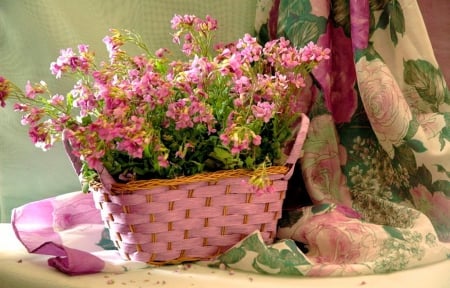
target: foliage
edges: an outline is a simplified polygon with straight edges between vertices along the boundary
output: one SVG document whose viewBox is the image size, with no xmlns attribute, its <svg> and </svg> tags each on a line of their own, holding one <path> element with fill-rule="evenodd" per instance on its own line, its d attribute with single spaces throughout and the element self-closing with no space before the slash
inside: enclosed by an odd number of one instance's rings
<svg viewBox="0 0 450 288">
<path fill-rule="evenodd" d="M 103 39 L 109 53 L 109 59 L 98 62 L 88 45 L 78 45 L 78 53 L 70 48 L 63 50 L 55 62 L 51 63 L 50 70 L 55 77 L 71 76 L 75 81 L 73 88 L 65 95 L 53 94 L 44 81 L 34 84 L 27 82 L 24 93 L 4 77 L 0 77 L 0 103 L 3 107 L 7 98 L 18 99 L 14 109 L 23 113 L 22 124 L 29 126 L 29 136 L 35 145 L 47 150 L 63 138 L 69 142 L 75 155 L 84 162 L 83 177 L 92 177 L 100 162 L 117 181 L 158 178 L 170 178 L 210 171 L 241 168 L 253 169 L 274 164 L 282 158 L 282 148 L 291 138 L 292 127 L 299 118 L 300 112 L 293 109 L 305 85 L 303 76 L 324 59 L 328 59 L 329 49 L 323 49 L 311 43 L 300 49 L 291 46 L 287 39 L 281 38 L 261 45 L 249 34 L 233 43 L 213 45 L 214 32 L 217 28 L 217 21 L 209 16 L 204 19 L 191 15 L 175 15 L 171 22 L 174 32 L 172 40 L 180 45 L 187 59 L 170 59 L 170 50 L 162 48 L 152 53 L 137 33 L 125 30 L 111 29 L 110 34 Z M 141 54 L 131 55 L 126 50 L 129 44 L 140 48 Z M 263 179 L 252 179 L 260 188 L 265 186 Z"/>
</svg>

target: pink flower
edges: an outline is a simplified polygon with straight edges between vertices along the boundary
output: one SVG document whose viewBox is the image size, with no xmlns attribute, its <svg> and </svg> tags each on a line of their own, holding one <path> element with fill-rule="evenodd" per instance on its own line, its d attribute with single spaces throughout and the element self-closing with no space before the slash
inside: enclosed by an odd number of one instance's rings
<svg viewBox="0 0 450 288">
<path fill-rule="evenodd" d="M 268 123 L 272 117 L 274 112 L 275 105 L 274 103 L 264 102 L 258 102 L 257 105 L 253 105 L 252 108 L 253 115 L 258 119 L 262 119 L 265 123 Z"/>
<path fill-rule="evenodd" d="M 63 96 L 59 94 L 56 94 L 52 96 L 51 100 L 51 104 L 57 106 L 62 104 L 64 100 L 64 96 Z"/>
<path fill-rule="evenodd" d="M 394 151 L 395 147 L 403 144 L 404 138 L 409 129 L 412 116 L 409 106 L 402 94 L 402 92 L 390 70 L 381 60 L 368 61 L 364 58 L 357 62 L 358 76 L 358 84 L 362 102 L 372 127 L 381 145 L 391 158 L 394 156 Z"/>
<path fill-rule="evenodd" d="M 159 155 L 158 158 L 158 162 L 159 166 L 163 168 L 167 168 L 169 165 L 169 161 L 167 160 L 167 156 L 165 155 Z"/>
<path fill-rule="evenodd" d="M 314 206 L 304 208 L 304 217 L 294 233 L 291 237 L 308 245 L 309 250 L 307 254 L 308 258 L 318 264 L 325 264 L 329 263 L 338 264 L 348 264 L 361 263 L 373 261 L 379 256 L 377 247 L 381 247 L 382 243 L 387 237 L 383 230 L 382 226 L 369 223 L 365 223 L 358 219 L 353 217 L 348 217 L 344 214 L 332 204 L 322 204 L 331 206 L 325 212 L 313 213 Z"/>
<path fill-rule="evenodd" d="M 351 207 L 352 200 L 350 198 L 350 193 L 346 184 L 344 176 L 341 169 L 342 164 L 341 162 L 339 146 L 333 139 L 336 139 L 336 133 L 334 123 L 330 115 L 323 115 L 314 118 L 311 122 L 308 134 L 308 143 L 305 143 L 305 152 L 301 160 L 304 170 L 305 183 L 308 190 L 312 191 L 311 196 L 313 203 L 319 203 L 332 202 Z"/>
<path fill-rule="evenodd" d="M 415 207 L 429 217 L 435 228 L 440 240 L 446 242 L 450 242 L 450 198 L 440 191 L 436 191 L 432 193 L 423 185 L 419 184 L 419 185 L 411 189 L 410 191 Z"/>
<path fill-rule="evenodd" d="M 173 39 L 187 56 L 177 60 L 168 59 L 169 49 L 161 48 L 152 53 L 139 35 L 127 30 L 111 29 L 109 35 L 103 38 L 109 57 L 96 62 L 94 52 L 85 44 L 78 45 L 78 52 L 70 48 L 61 50 L 59 56 L 50 66 L 51 73 L 57 77 L 72 76 L 75 80 L 69 93 L 51 93 L 43 81 L 36 84 L 27 83 L 24 93 L 20 92 L 4 78 L 0 76 L 0 105 L 4 107 L 7 96 L 20 100 L 13 107 L 23 113 L 22 124 L 30 126 L 30 137 L 37 146 L 47 149 L 64 136 L 70 143 L 73 154 L 83 162 L 83 173 L 91 177 L 93 172 L 86 168 L 100 169 L 103 165 L 109 169 L 114 179 L 125 181 L 144 178 L 175 177 L 182 175 L 199 173 L 214 167 L 259 169 L 260 165 L 273 164 L 282 159 L 267 159 L 260 163 L 266 156 L 281 155 L 281 148 L 261 144 L 266 142 L 265 135 L 269 135 L 276 144 L 290 141 L 288 133 L 278 133 L 291 128 L 292 120 L 299 119 L 301 91 L 306 85 L 304 77 L 320 60 L 327 58 L 328 51 L 310 43 L 302 52 L 283 38 L 268 42 L 263 48 L 251 34 L 246 34 L 235 42 L 213 46 L 212 41 L 218 22 L 210 16 L 202 19 L 192 15 L 175 15 L 170 24 L 175 30 Z M 257 193 L 269 193 L 274 189 L 267 177 L 259 177 L 255 188 Z M 126 50 L 131 44 L 142 51 L 135 55 L 129 54 Z M 301 56 L 306 57 L 308 62 L 303 64 Z"/>
<path fill-rule="evenodd" d="M 36 97 L 36 94 L 42 94 L 47 91 L 45 82 L 42 82 L 38 84 L 32 85 L 29 80 L 27 83 L 25 87 L 25 93 L 28 98 L 33 99 Z"/>
<path fill-rule="evenodd" d="M 103 41 L 106 46 L 106 48 L 109 53 L 109 58 L 111 62 L 114 62 L 115 58 L 122 52 L 120 48 L 124 43 L 125 42 L 122 36 L 120 31 L 116 29 L 109 29 L 112 34 L 111 36 L 104 36 Z"/>
</svg>

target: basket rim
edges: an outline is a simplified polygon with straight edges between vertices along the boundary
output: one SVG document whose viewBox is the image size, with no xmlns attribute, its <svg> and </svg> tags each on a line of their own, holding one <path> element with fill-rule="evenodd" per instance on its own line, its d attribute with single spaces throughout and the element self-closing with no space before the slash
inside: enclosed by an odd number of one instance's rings
<svg viewBox="0 0 450 288">
<path fill-rule="evenodd" d="M 245 169 L 238 169 L 220 170 L 213 172 L 204 172 L 191 175 L 178 177 L 170 179 L 161 179 L 157 178 L 145 180 L 134 180 L 124 183 L 112 183 L 111 192 L 118 191 L 131 191 L 143 189 L 149 189 L 160 186 L 176 186 L 190 184 L 198 182 L 202 182 L 215 183 L 221 180 L 234 178 L 251 177 L 254 175 L 257 170 Z M 290 165 L 284 165 L 282 166 L 272 166 L 265 168 L 265 172 L 270 176 L 277 175 L 284 176 L 291 169 Z"/>
</svg>

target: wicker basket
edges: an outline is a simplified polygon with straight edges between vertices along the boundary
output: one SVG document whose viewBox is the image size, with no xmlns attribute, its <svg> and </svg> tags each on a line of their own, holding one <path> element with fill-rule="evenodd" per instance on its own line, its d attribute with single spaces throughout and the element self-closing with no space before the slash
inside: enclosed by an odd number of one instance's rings
<svg viewBox="0 0 450 288">
<path fill-rule="evenodd" d="M 275 192 L 256 196 L 249 188 L 248 180 L 253 172 L 243 169 L 219 171 L 172 179 L 157 179 L 141 181 L 132 181 L 125 184 L 115 183 L 105 169 L 99 171 L 102 183 L 92 189 L 93 198 L 114 243 L 124 259 L 155 264 L 172 264 L 190 261 L 211 259 L 219 255 L 248 235 L 259 229 L 265 242 L 269 244 L 273 242 L 276 234 L 277 222 L 280 217 L 287 184 L 300 153 L 309 124 L 308 118 L 302 114 L 301 126 L 285 166 L 273 166 L 268 169 Z M 70 157 L 76 169 L 79 173 L 79 166 L 75 157 Z M 67 144 L 65 149 L 70 149 Z"/>
</svg>

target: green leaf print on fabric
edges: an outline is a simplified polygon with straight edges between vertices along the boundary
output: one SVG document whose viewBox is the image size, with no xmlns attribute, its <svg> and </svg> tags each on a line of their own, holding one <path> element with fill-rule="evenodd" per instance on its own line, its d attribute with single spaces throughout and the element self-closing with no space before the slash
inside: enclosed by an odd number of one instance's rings
<svg viewBox="0 0 450 288">
<path fill-rule="evenodd" d="M 365 57 L 367 61 L 372 61 L 375 59 L 382 59 L 381 57 L 375 49 L 372 42 L 369 42 L 366 49 L 356 49 L 355 52 L 355 62 L 358 62 L 361 58 Z"/>
<path fill-rule="evenodd" d="M 434 182 L 433 182 L 432 186 L 431 193 L 436 192 L 443 192 L 445 196 L 450 197 L 450 182 L 445 180 L 438 180 Z"/>
<path fill-rule="evenodd" d="M 404 61 L 404 78 L 406 84 L 413 86 L 423 100 L 430 104 L 430 107 L 433 112 L 439 112 L 439 106 L 443 104 L 447 96 L 448 92 L 445 81 L 441 72 L 426 60 L 418 59 L 420 60 L 412 60 Z"/>
<path fill-rule="evenodd" d="M 278 36 L 285 36 L 299 47 L 303 46 L 309 43 L 310 41 L 317 42 L 319 36 L 325 32 L 327 21 L 325 17 L 316 16 L 312 14 L 312 8 L 309 0 L 282 0 L 280 4 L 279 24 L 278 31 L 283 31 L 283 35 Z"/>
<path fill-rule="evenodd" d="M 253 251 L 259 253 L 259 252 L 263 252 L 266 248 L 266 247 L 257 234 L 254 234 L 243 241 L 241 247 L 246 250 L 249 251 Z"/>
<path fill-rule="evenodd" d="M 387 232 L 393 237 L 383 241 L 383 246 L 379 254 L 379 257 L 375 263 L 374 271 L 377 273 L 386 273 L 403 270 L 407 267 L 411 260 L 415 259 L 419 260 L 423 258 L 425 252 L 422 246 L 423 235 L 417 232 L 412 232 L 409 230 L 402 232 L 400 230 L 393 228 L 394 230 Z"/>
<path fill-rule="evenodd" d="M 237 263 L 242 260 L 245 256 L 246 255 L 246 251 L 243 248 L 239 247 L 234 247 L 219 257 L 219 260 L 224 263 L 229 264 L 233 264 Z"/>
<path fill-rule="evenodd" d="M 414 152 L 413 151 L 408 145 L 404 144 L 400 146 L 395 148 L 395 154 L 393 163 L 400 165 L 405 169 L 406 169 L 409 175 L 414 175 L 417 169 L 417 164 Z"/>
<path fill-rule="evenodd" d="M 446 87 L 445 92 L 445 98 L 444 102 L 447 104 L 450 104 L 450 92 L 448 88 L 449 87 Z"/>
<path fill-rule="evenodd" d="M 425 165 L 421 165 L 421 166 L 417 168 L 417 172 L 414 174 L 411 175 L 416 177 L 410 177 L 414 179 L 412 179 L 412 184 L 415 186 L 419 185 L 417 184 L 421 184 L 423 185 L 430 191 L 431 191 L 432 181 L 432 175 L 431 173 Z"/>
<path fill-rule="evenodd" d="M 274 248 L 268 248 L 265 252 L 260 254 L 254 261 L 253 266 L 255 270 L 261 273 L 271 274 L 288 275 L 297 275 L 302 276 L 303 274 L 295 267 L 302 265 L 310 265 L 310 263 L 304 258 L 303 254 L 299 253 L 296 244 L 291 240 L 287 240 L 283 243 L 286 244 L 289 249 L 283 249 L 279 250 Z"/>
<path fill-rule="evenodd" d="M 327 203 L 322 204 L 314 205 L 311 209 L 312 213 L 316 215 L 325 213 L 334 209 L 337 206 Z"/>
<path fill-rule="evenodd" d="M 426 151 L 427 151 L 427 149 L 424 145 L 422 141 L 417 140 L 413 139 L 411 139 L 406 142 L 406 143 L 408 146 L 408 147 L 412 148 L 415 152 L 422 153 Z"/>
<path fill-rule="evenodd" d="M 438 172 L 440 172 L 446 174 L 446 176 L 450 178 L 450 171 L 447 171 L 444 166 L 443 166 L 439 164 L 434 165 L 437 167 Z"/>
<path fill-rule="evenodd" d="M 379 21 L 376 27 L 381 29 L 385 29 L 389 26 L 390 33 L 391 39 L 395 47 L 398 43 L 398 39 L 397 32 L 403 36 L 405 32 L 405 20 L 403 10 L 399 2 L 400 1 L 392 0 L 388 5 L 384 6 L 383 11 L 380 16 Z"/>
<path fill-rule="evenodd" d="M 442 130 L 439 136 L 439 140 L 441 145 L 441 150 L 445 146 L 445 142 L 448 141 L 450 141 L 450 113 L 443 113 L 446 125 Z M 449 91 L 447 90 L 446 90 L 447 92 Z"/>
<path fill-rule="evenodd" d="M 405 240 L 401 231 L 398 229 L 394 227 L 390 226 L 383 226 L 383 228 L 390 236 L 401 240 Z"/>
<path fill-rule="evenodd" d="M 117 249 L 114 244 L 110 237 L 109 230 L 110 229 L 105 228 L 102 232 L 100 241 L 97 243 L 95 244 L 101 247 L 105 250 L 117 250 Z"/>
<path fill-rule="evenodd" d="M 415 116 L 413 114 L 413 117 L 409 124 L 407 133 L 404 138 L 407 141 L 412 139 L 417 132 L 420 126 L 420 124 Z"/>
</svg>

